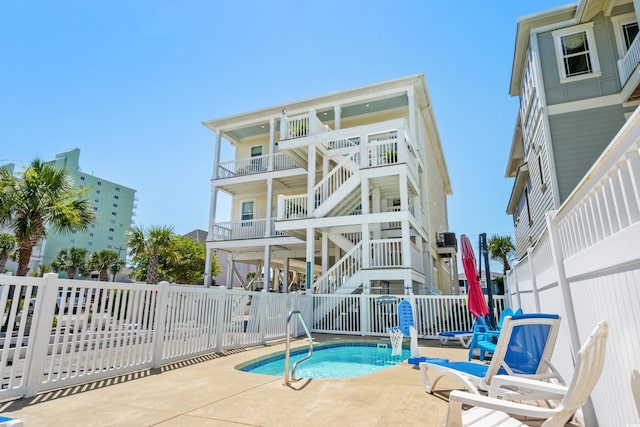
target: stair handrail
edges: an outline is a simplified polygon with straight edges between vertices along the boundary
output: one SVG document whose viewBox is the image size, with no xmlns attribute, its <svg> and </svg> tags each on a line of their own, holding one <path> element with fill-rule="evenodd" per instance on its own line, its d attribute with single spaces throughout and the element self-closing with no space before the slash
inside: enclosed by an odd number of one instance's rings
<svg viewBox="0 0 640 427">
<path fill-rule="evenodd" d="M 299 310 L 293 310 L 288 313 L 286 328 L 286 339 L 285 362 L 284 385 L 288 385 L 292 381 L 296 381 L 295 372 L 298 365 L 312 357 L 313 351 L 313 341 L 309 330 L 304 319 L 304 318 Z M 291 377 L 289 374 L 290 354 L 290 322 L 293 315 L 298 315 L 309 341 L 309 351 L 307 355 L 294 363 L 291 373 Z"/>
<path fill-rule="evenodd" d="M 336 165 L 314 188 L 316 208 L 320 206 L 325 201 L 350 178 L 356 173 L 359 168 L 360 154 L 358 150 L 342 158 Z"/>
<path fill-rule="evenodd" d="M 346 276 L 348 279 L 354 276 L 360 269 L 362 261 L 362 242 L 359 242 L 329 269 L 317 280 L 313 284 L 314 293 L 333 293 L 338 287 L 330 289 L 328 284 L 323 286 L 325 282 L 327 282 L 329 277 L 337 271 L 340 273 L 342 272 L 342 267 L 350 260 L 355 261 L 343 272 L 348 273 L 351 273 Z M 337 274 L 334 277 L 342 276 L 342 274 Z"/>
</svg>

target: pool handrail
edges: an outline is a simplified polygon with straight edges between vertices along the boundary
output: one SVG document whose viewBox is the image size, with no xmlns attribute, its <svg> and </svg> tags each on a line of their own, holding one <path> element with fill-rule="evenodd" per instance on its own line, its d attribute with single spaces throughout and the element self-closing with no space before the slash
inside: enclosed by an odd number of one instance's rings
<svg viewBox="0 0 640 427">
<path fill-rule="evenodd" d="M 292 310 L 288 314 L 286 326 L 286 347 L 285 354 L 284 385 L 288 385 L 292 380 L 295 381 L 295 372 L 298 365 L 304 361 L 308 360 L 313 355 L 313 344 L 311 335 L 303 316 L 299 310 Z M 309 351 L 307 355 L 294 363 L 291 373 L 291 377 L 289 374 L 290 356 L 290 337 L 291 333 L 290 328 L 290 322 L 292 317 L 297 314 L 300 319 L 309 341 Z"/>
</svg>

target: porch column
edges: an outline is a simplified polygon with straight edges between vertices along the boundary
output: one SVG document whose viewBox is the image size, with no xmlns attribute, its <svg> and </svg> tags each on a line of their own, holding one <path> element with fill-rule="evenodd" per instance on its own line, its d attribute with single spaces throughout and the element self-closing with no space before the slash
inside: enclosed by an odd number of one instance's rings
<svg viewBox="0 0 640 427">
<path fill-rule="evenodd" d="M 314 267 L 315 249 L 315 232 L 314 228 L 309 227 L 306 231 L 306 280 L 305 287 L 308 294 L 313 294 L 313 290 L 312 286 L 313 282 Z"/>
<path fill-rule="evenodd" d="M 266 204 L 266 215 L 264 237 L 270 237 L 272 232 L 272 215 L 273 193 L 273 178 L 268 176 L 267 181 L 267 190 L 266 197 L 267 195 Z"/>
<path fill-rule="evenodd" d="M 321 236 L 321 268 L 323 273 L 327 271 L 328 267 L 329 255 L 329 244 L 328 233 L 322 231 Z"/>
<path fill-rule="evenodd" d="M 368 143 L 368 136 L 365 134 L 360 136 L 360 168 L 364 168 L 369 166 Z"/>
<path fill-rule="evenodd" d="M 283 293 L 288 293 L 289 291 L 289 258 L 285 257 L 283 261 L 283 266 L 284 286 Z"/>
<path fill-rule="evenodd" d="M 411 268 L 411 252 L 410 229 L 410 224 L 408 220 L 404 220 L 406 221 L 402 221 L 401 228 L 401 232 L 402 240 L 401 244 L 402 256 L 402 261 L 403 267 L 407 268 Z"/>
<path fill-rule="evenodd" d="M 334 126 L 335 130 L 341 129 L 341 106 L 339 105 L 335 105 L 334 108 Z"/>
<path fill-rule="evenodd" d="M 205 269 L 204 278 L 204 287 L 206 288 L 210 288 L 212 283 L 212 279 L 211 275 L 212 269 L 211 263 L 212 257 L 212 249 L 208 247 L 206 247 Z"/>
<path fill-rule="evenodd" d="M 315 193 L 314 189 L 315 185 L 316 165 L 316 149 L 315 145 L 308 145 L 308 162 L 307 185 L 307 192 L 308 196 L 307 203 L 307 214 L 309 217 L 312 216 L 315 209 Z"/>
<path fill-rule="evenodd" d="M 231 252 L 227 252 L 228 256 L 227 263 L 227 273 L 226 288 L 228 289 L 232 289 L 233 273 L 234 266 L 233 259 L 233 255 Z"/>
<path fill-rule="evenodd" d="M 633 0 L 633 4 L 634 10 L 636 17 L 636 21 L 639 22 L 640 22 L 640 0 Z"/>
<path fill-rule="evenodd" d="M 368 178 L 364 177 L 361 180 L 361 205 L 362 215 L 369 214 L 371 209 L 370 207 L 369 194 L 370 188 Z"/>
<path fill-rule="evenodd" d="M 268 166 L 268 170 L 271 171 L 274 169 L 275 142 L 275 119 L 271 118 L 269 121 L 269 149 Z"/>
<path fill-rule="evenodd" d="M 407 176 L 405 171 L 401 171 L 399 174 L 399 185 L 401 209 L 403 211 L 409 211 L 408 200 L 409 198 L 408 193 L 408 189 Z"/>
<path fill-rule="evenodd" d="M 317 124 L 317 117 L 316 112 L 314 109 L 310 109 L 308 115 L 309 124 L 308 129 L 308 135 L 313 135 L 319 133 L 319 130 L 316 128 Z"/>
<path fill-rule="evenodd" d="M 263 267 L 264 272 L 263 277 L 263 292 L 268 292 L 271 287 L 271 246 L 266 244 L 264 251 L 264 269 Z"/>
<path fill-rule="evenodd" d="M 216 134 L 216 142 L 214 152 L 213 176 L 212 178 L 215 179 L 219 179 L 218 172 L 220 160 L 221 143 L 222 135 L 222 131 L 223 130 L 219 129 L 215 132 Z"/>
</svg>

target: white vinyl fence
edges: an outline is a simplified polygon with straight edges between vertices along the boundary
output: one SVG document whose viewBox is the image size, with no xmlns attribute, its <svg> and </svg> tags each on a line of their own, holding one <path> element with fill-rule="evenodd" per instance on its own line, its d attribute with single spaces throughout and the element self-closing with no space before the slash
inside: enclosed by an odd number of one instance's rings
<svg viewBox="0 0 640 427">
<path fill-rule="evenodd" d="M 241 291 L 166 284 L 154 285 L 117 283 L 58 279 L 56 274 L 50 273 L 41 278 L 0 275 L 0 307 L 4 307 L 0 336 L 0 401 L 12 399 L 152 368 L 223 350 L 261 345 L 285 337 L 287 315 L 292 310 L 300 310 L 308 326 L 317 333 L 388 336 L 387 328 L 397 325 L 397 305 L 404 298 L 413 304 L 418 335 L 424 338 L 436 338 L 439 331 L 467 329 L 471 326 L 471 317 L 466 308 L 466 297 L 458 296 L 307 295 Z M 496 316 L 503 309 L 503 299 L 497 298 Z M 294 336 L 304 331 L 297 322 L 292 329 Z"/>
<path fill-rule="evenodd" d="M 573 371 L 573 357 L 599 320 L 606 319 L 609 323 L 609 335 L 604 371 L 591 397 L 591 404 L 584 408 L 586 425 L 615 426 L 640 425 L 640 151 L 640 114 L 637 109 L 609 146 L 558 211 L 547 214 L 547 229 L 535 246 L 529 250 L 527 257 L 516 263 L 506 278 L 509 297 L 513 307 L 522 307 L 524 311 L 552 312 L 561 314 L 563 318 L 561 330 L 553 359 L 565 378 L 570 378 Z"/>
</svg>

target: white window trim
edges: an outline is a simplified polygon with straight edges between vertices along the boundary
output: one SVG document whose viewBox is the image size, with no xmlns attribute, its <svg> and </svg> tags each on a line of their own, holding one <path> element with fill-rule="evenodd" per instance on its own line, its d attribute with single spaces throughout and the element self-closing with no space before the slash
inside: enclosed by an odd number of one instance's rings
<svg viewBox="0 0 640 427">
<path fill-rule="evenodd" d="M 551 33 L 554 39 L 554 43 L 558 69 L 560 79 L 560 83 L 567 83 L 601 76 L 601 72 L 593 28 L 593 22 L 587 23 L 554 31 Z M 564 66 L 564 60 L 562 50 L 561 37 L 582 32 L 586 32 L 592 68 L 593 72 L 570 77 L 567 77 Z"/>
<path fill-rule="evenodd" d="M 619 58 L 623 58 L 627 54 L 627 49 L 624 43 L 624 38 L 622 30 L 623 26 L 628 24 L 637 22 L 636 14 L 633 12 L 628 13 L 611 17 L 611 19 L 613 26 L 616 43 L 619 55 Z"/>
</svg>

